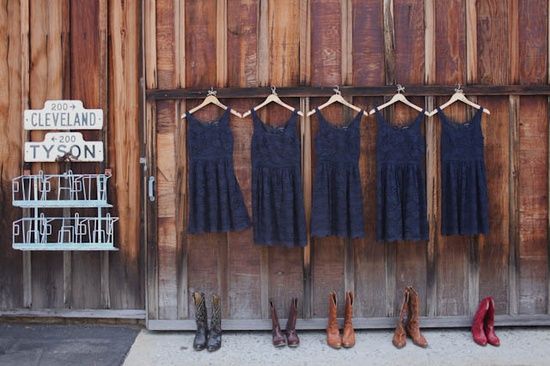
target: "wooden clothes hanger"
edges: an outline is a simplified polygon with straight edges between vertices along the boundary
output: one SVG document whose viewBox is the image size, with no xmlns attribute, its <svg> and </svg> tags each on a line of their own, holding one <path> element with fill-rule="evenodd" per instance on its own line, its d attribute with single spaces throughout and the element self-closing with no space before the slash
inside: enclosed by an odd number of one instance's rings
<svg viewBox="0 0 550 366">
<path fill-rule="evenodd" d="M 375 114 L 376 109 L 381 110 L 397 102 L 401 102 L 410 107 L 420 112 L 424 111 L 425 115 L 429 116 L 429 113 L 422 108 L 416 105 L 411 102 L 405 97 L 403 93 L 405 89 L 401 84 L 397 84 L 397 93 L 393 95 L 393 97 L 387 102 L 377 107 L 370 110 L 369 115 Z"/>
<path fill-rule="evenodd" d="M 339 86 L 337 86 L 333 89 L 335 94 L 332 95 L 327 102 L 326 102 L 314 109 L 310 110 L 307 114 L 308 117 L 312 115 L 316 112 L 316 109 L 321 110 L 330 105 L 336 102 L 340 103 L 341 104 L 358 112 L 362 111 L 362 109 L 350 103 L 343 98 L 340 91 Z M 368 116 L 368 112 L 364 112 L 365 115 Z"/>
<path fill-rule="evenodd" d="M 203 101 L 203 102 L 194 108 L 188 111 L 189 114 L 192 114 L 210 104 L 214 104 L 214 105 L 219 107 L 224 110 L 227 110 L 229 107 L 220 102 L 216 96 L 217 92 L 211 87 L 207 93 L 207 97 Z M 238 112 L 230 108 L 230 113 L 240 118 L 244 117 Z M 181 117 L 183 119 L 187 116 L 184 112 Z"/>
<path fill-rule="evenodd" d="M 292 111 L 296 111 L 296 108 L 292 107 L 292 106 L 287 104 L 280 99 L 276 92 L 276 88 L 275 86 L 271 86 L 271 94 L 261 103 L 253 108 L 254 112 L 273 102 L 287 109 Z M 250 110 L 242 114 L 243 118 L 248 116 L 251 114 L 251 110 Z M 301 116 L 304 116 L 303 112 L 302 112 L 298 110 L 297 114 Z"/>
<path fill-rule="evenodd" d="M 448 101 L 441 105 L 438 109 L 442 110 L 454 103 L 458 101 L 462 102 L 474 108 L 480 110 L 481 106 L 475 103 L 470 100 L 465 96 L 460 84 L 458 84 L 457 88 L 454 89 L 455 92 Z M 431 112 L 430 112 L 429 116 L 432 116 L 439 112 L 437 108 Z M 490 115 L 490 110 L 483 108 L 483 112 L 484 112 Z"/>
</svg>

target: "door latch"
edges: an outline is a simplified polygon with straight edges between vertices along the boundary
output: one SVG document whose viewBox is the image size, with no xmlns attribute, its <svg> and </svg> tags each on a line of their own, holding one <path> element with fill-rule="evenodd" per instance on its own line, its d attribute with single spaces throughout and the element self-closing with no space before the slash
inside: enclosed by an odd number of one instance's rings
<svg viewBox="0 0 550 366">
<path fill-rule="evenodd" d="M 155 177 L 153 176 L 149 176 L 148 181 L 148 197 L 151 202 L 155 201 L 155 186 L 154 188 L 155 182 Z"/>
</svg>

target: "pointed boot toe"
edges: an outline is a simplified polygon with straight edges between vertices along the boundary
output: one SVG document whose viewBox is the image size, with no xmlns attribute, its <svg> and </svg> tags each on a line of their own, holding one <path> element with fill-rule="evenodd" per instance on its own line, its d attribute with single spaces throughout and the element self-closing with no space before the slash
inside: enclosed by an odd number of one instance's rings
<svg viewBox="0 0 550 366">
<path fill-rule="evenodd" d="M 486 299 L 488 303 L 488 309 L 484 321 L 484 332 L 486 336 L 487 342 L 489 344 L 496 347 L 500 346 L 500 340 L 496 334 L 494 325 L 495 319 L 495 308 L 494 299 L 490 297 Z"/>
<path fill-rule="evenodd" d="M 328 322 L 326 330 L 327 336 L 327 344 L 331 347 L 335 349 L 340 349 L 342 345 L 342 339 L 339 331 L 337 319 L 337 298 L 335 292 L 331 292 L 329 295 L 329 301 Z"/>
<path fill-rule="evenodd" d="M 222 340 L 221 315 L 221 300 L 218 295 L 214 295 L 212 301 L 212 313 L 210 329 L 208 333 L 207 348 L 208 352 L 214 352 L 221 348 Z"/>
<path fill-rule="evenodd" d="M 342 336 L 342 346 L 345 348 L 350 348 L 354 347 L 355 343 L 355 332 L 352 324 L 353 312 L 353 307 L 354 297 L 352 292 L 346 292 L 345 314 L 344 319 L 344 326 Z"/>
<path fill-rule="evenodd" d="M 285 330 L 285 333 L 288 346 L 294 348 L 299 346 L 300 340 L 297 334 L 296 329 L 297 314 L 298 300 L 297 298 L 292 298 L 290 307 L 289 314 Z"/>
<path fill-rule="evenodd" d="M 205 349 L 207 345 L 208 330 L 207 329 L 207 313 L 205 301 L 204 293 L 198 292 L 193 292 L 193 298 L 195 309 L 196 331 L 193 343 L 193 349 L 197 351 L 201 351 Z"/>
<path fill-rule="evenodd" d="M 409 294 L 408 309 L 408 320 L 407 324 L 405 328 L 407 333 L 411 338 L 414 344 L 422 348 L 428 348 L 428 342 L 422 334 L 420 330 L 419 316 L 420 310 L 420 298 L 417 292 L 414 288 L 409 286 L 408 290 Z"/>
</svg>

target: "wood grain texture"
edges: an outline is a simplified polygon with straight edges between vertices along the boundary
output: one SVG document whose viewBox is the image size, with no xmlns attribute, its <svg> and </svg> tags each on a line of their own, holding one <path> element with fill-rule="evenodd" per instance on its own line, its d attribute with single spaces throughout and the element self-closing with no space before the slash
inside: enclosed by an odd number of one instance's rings
<svg viewBox="0 0 550 366">
<path fill-rule="evenodd" d="M 0 82 L 3 87 L 0 91 L 0 129 L 5 132 L 0 135 L 0 212 L 2 219 L 0 223 L 0 230 L 4 233 L 11 233 L 11 222 L 16 219 L 22 213 L 11 206 L 11 179 L 20 174 L 22 145 L 21 111 L 25 108 L 24 103 L 22 83 L 23 75 L 28 71 L 23 69 L 23 63 L 19 60 L 24 52 L 21 34 L 22 28 L 21 24 L 29 19 L 22 19 L 20 2 L 4 0 L 0 4 Z M 23 307 L 23 264 L 21 252 L 11 250 L 11 235 L 3 235 L 0 241 L 0 282 L 0 309 Z"/>
<path fill-rule="evenodd" d="M 156 166 L 157 198 L 157 229 L 158 293 L 158 316 L 162 319 L 178 319 L 178 293 L 177 234 L 176 211 L 177 203 L 180 197 L 176 186 L 178 161 L 177 156 L 178 143 L 176 134 L 178 117 L 176 111 L 176 103 L 172 102 L 157 103 Z M 155 31 L 156 35 L 156 71 L 158 84 L 170 87 L 175 87 L 177 79 L 175 73 L 176 66 L 175 51 L 175 21 L 177 14 L 174 1 L 157 0 L 155 10 L 157 14 Z"/>
<path fill-rule="evenodd" d="M 185 37 L 186 48 L 185 52 L 187 56 L 185 65 L 186 85 L 190 87 L 207 87 L 219 85 L 223 81 L 217 81 L 218 73 L 216 52 L 217 18 L 217 0 L 212 0 L 206 1 L 191 1 L 185 3 L 185 26 L 187 30 Z M 223 233 L 211 233 L 203 235 L 187 235 L 188 241 L 188 270 L 189 316 L 194 317 L 194 307 L 190 294 L 194 291 L 203 291 L 209 300 L 214 293 L 223 295 L 225 283 L 221 277 L 219 271 L 225 272 L 225 258 L 220 254 L 220 250 L 227 246 L 227 235 Z M 196 117 L 202 120 L 210 120 L 220 115 L 221 110 L 213 105 L 194 113 Z M 224 312 L 227 312 L 227 303 L 223 301 Z M 190 102 L 186 108 L 191 108 L 195 105 Z"/>
<path fill-rule="evenodd" d="M 311 83 L 319 85 L 339 85 L 342 80 L 342 25 L 345 15 L 341 11 L 340 1 L 311 1 L 311 29 L 326 29 L 331 31 L 323 32 L 312 32 L 311 37 Z M 311 238 L 312 248 L 312 317 L 325 316 L 327 308 L 327 299 L 329 291 L 336 291 L 339 302 L 339 310 L 343 309 L 345 269 L 345 250 L 346 240 L 332 236 L 321 238 Z M 344 124 L 348 114 L 340 105 L 335 104 L 321 110 L 327 120 L 340 124 Z M 311 136 L 315 139 L 320 125 L 316 114 L 310 118 Z M 314 180 L 315 175 L 316 153 L 313 144 L 312 149 L 312 175 Z M 312 107 L 322 103 L 326 100 L 311 99 Z"/>
<path fill-rule="evenodd" d="M 70 81 L 71 98 L 82 100 L 85 108 L 105 108 L 106 106 L 100 99 L 100 80 L 107 76 L 106 70 L 100 70 L 101 59 L 100 52 L 102 39 L 100 39 L 99 27 L 100 13 L 99 2 L 90 1 L 84 2 L 73 1 L 66 10 L 70 10 Z M 68 253 L 67 261 L 71 266 L 69 271 L 72 290 L 68 305 L 77 308 L 91 308 L 108 307 L 109 304 L 101 304 L 101 258 L 99 252 Z M 71 169 L 76 173 L 99 172 L 99 164 L 84 164 L 71 164 Z M 84 139 L 94 141 L 101 140 L 101 131 L 83 131 Z M 81 215 L 93 215 L 97 214 L 96 210 L 88 209 L 84 210 L 78 210 Z M 55 13 L 62 17 L 61 11 L 58 7 Z"/>
<path fill-rule="evenodd" d="M 385 294 L 386 290 L 384 245 L 376 241 L 375 237 L 376 205 L 372 203 L 376 202 L 376 123 L 373 117 L 363 118 L 360 131 L 361 137 L 361 151 L 359 161 L 359 165 L 362 188 L 366 239 L 353 241 L 355 252 L 355 285 L 356 295 L 354 309 L 357 316 L 384 316 L 386 312 Z M 383 7 L 382 2 L 368 1 L 354 1 L 353 6 L 353 85 L 384 85 L 384 52 Z M 357 105 L 368 107 L 381 104 L 382 100 L 378 98 L 355 97 L 353 101 Z"/>
<path fill-rule="evenodd" d="M 69 75 L 63 75 L 63 65 L 62 61 L 67 55 L 63 55 L 62 38 L 63 22 L 68 21 L 68 17 L 63 18 L 59 13 L 62 9 L 60 0 L 48 4 L 44 2 L 30 2 L 30 72 L 29 86 L 30 98 L 30 107 L 39 109 L 43 107 L 44 103 L 47 99 L 57 99 L 63 97 L 63 77 L 69 77 Z M 31 270 L 32 308 L 55 308 L 64 306 L 64 300 L 63 291 L 64 287 L 63 264 L 63 253 L 56 253 L 34 252 L 31 256 Z M 57 164 L 51 163 L 44 164 L 33 164 L 33 171 L 43 170 L 50 173 L 55 173 L 61 169 Z M 32 140 L 42 140 L 46 132 L 40 131 L 35 131 L 29 134 Z M 61 210 L 52 210 L 51 215 L 61 215 Z"/>
<path fill-rule="evenodd" d="M 434 150 L 433 182 L 434 214 L 433 219 L 430 223 L 431 239 L 436 241 L 436 273 L 431 274 L 437 279 L 437 315 L 453 315 L 466 314 L 468 310 L 468 288 L 469 244 L 470 238 L 462 236 L 442 236 L 440 231 L 441 223 L 441 183 L 440 148 L 441 120 L 435 116 L 430 122 L 433 127 L 432 136 L 434 140 L 431 146 Z M 435 2 L 436 24 L 435 30 L 436 54 L 436 82 L 445 84 L 464 83 L 466 79 L 466 27 L 464 2 L 460 0 L 450 0 Z M 466 121 L 468 116 L 464 105 L 458 103 L 445 110 L 446 115 L 456 121 Z M 436 106 L 444 103 L 448 98 L 440 98 L 436 100 Z"/>
<path fill-rule="evenodd" d="M 110 17 L 109 28 L 111 44 L 109 70 L 111 76 L 109 88 L 109 101 L 110 109 L 108 127 L 109 135 L 109 155 L 113 171 L 111 191 L 115 200 L 116 214 L 120 217 L 117 240 L 119 250 L 116 255 L 110 256 L 110 291 L 111 307 L 117 309 L 138 309 L 144 307 L 143 251 L 140 246 L 141 191 L 140 152 L 140 101 L 139 82 L 141 74 L 139 50 L 140 46 L 140 7 L 138 1 L 111 1 L 108 12 Z"/>
<path fill-rule="evenodd" d="M 482 119 L 482 125 L 485 142 L 485 152 L 487 183 L 489 196 L 489 233 L 478 238 L 479 258 L 479 299 L 489 296 L 494 298 L 498 314 L 507 312 L 508 292 L 508 266 L 510 248 L 509 229 L 510 220 L 509 213 L 509 185 L 510 163 L 508 143 L 509 139 L 509 124 L 508 113 L 509 101 L 504 98 L 491 98 L 479 97 L 477 102 L 490 110 L 491 114 L 488 119 L 485 115 Z"/>
<path fill-rule="evenodd" d="M 269 0 L 267 9 L 268 21 L 269 76 L 270 84 L 277 86 L 284 86 L 295 85 L 300 78 L 299 43 L 301 38 L 300 31 L 300 1 L 294 0 Z M 268 252 L 268 296 L 273 299 L 274 304 L 280 314 L 287 314 L 291 298 L 297 296 L 299 304 L 303 304 L 303 250 L 298 248 L 289 249 L 280 247 L 269 247 Z M 290 112 L 280 107 L 274 106 L 268 106 L 263 113 L 263 120 L 272 125 L 280 125 L 290 118 Z M 284 100 L 288 103 L 296 107 L 300 106 L 298 100 Z M 302 316 L 303 308 L 299 305 L 299 316 Z M 301 133 L 297 129 L 296 133 Z"/>
<path fill-rule="evenodd" d="M 547 269 L 547 247 L 548 233 L 546 229 L 546 224 L 548 212 L 548 202 L 547 195 L 548 175 L 545 171 L 547 167 L 548 141 L 540 137 L 548 135 L 547 110 L 547 98 L 520 99 L 519 158 L 519 206 L 519 236 L 520 240 L 519 255 L 519 313 L 527 314 L 546 313 Z"/>
<path fill-rule="evenodd" d="M 228 318 L 261 318 L 266 304 L 262 303 L 261 288 L 261 248 L 253 243 L 252 228 L 242 231 L 228 233 L 227 273 L 228 275 L 227 304 Z M 227 10 L 227 85 L 232 86 L 253 86 L 258 85 L 257 65 L 259 0 L 242 0 L 237 2 L 233 2 Z M 251 118 L 244 119 L 232 118 L 231 125 L 234 141 L 234 153 L 233 157 L 235 174 L 243 195 L 248 212 L 252 212 L 251 199 L 251 160 L 250 147 L 253 128 Z M 249 109 L 253 101 L 244 99 L 229 101 L 231 106 L 239 111 Z"/>
<path fill-rule="evenodd" d="M 520 241 L 517 262 L 519 266 L 519 313 L 529 314 L 538 313 L 546 313 L 548 308 L 548 186 L 548 138 L 540 138 L 548 135 L 548 98 L 536 97 L 532 98 L 521 98 L 519 104 L 519 187 L 519 235 Z M 520 2 L 518 7 L 519 17 L 519 69 L 519 82 L 523 84 L 545 83 L 548 79 L 548 3 L 544 1 L 533 1 L 531 2 Z"/>
<path fill-rule="evenodd" d="M 394 0 L 395 51 L 395 80 L 402 85 L 423 83 L 424 78 L 424 2 L 417 0 Z M 396 246 L 396 261 L 395 268 L 396 284 L 395 293 L 398 300 L 393 302 L 394 310 L 397 310 L 402 293 L 403 288 L 410 285 L 416 288 L 420 295 L 421 311 L 423 315 L 426 308 L 427 264 L 427 241 L 407 242 L 386 243 L 383 245 Z M 417 116 L 419 113 L 399 103 L 394 108 L 389 120 L 398 125 L 406 123 Z M 423 105 L 424 101 L 419 98 L 410 98 L 416 105 Z"/>
</svg>

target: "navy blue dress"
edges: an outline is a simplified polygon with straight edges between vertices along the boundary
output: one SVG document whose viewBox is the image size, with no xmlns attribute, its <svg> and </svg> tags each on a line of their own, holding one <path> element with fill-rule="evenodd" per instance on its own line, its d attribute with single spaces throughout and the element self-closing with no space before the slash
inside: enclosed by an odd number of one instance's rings
<svg viewBox="0 0 550 366">
<path fill-rule="evenodd" d="M 484 144 L 481 126 L 481 119 L 483 108 L 479 109 L 472 119 L 466 123 L 457 123 L 450 120 L 438 107 L 438 115 L 442 123 L 441 142 L 441 167 L 442 219 L 441 230 L 443 235 L 474 235 L 487 233 L 489 228 L 488 209 L 488 197 L 484 157 Z"/>
<path fill-rule="evenodd" d="M 301 171 L 301 150 L 296 128 L 297 110 L 293 114 L 284 127 L 271 127 L 260 120 L 256 112 L 252 109 L 252 116 L 254 127 L 251 152 L 252 168 L 252 195 L 254 240 L 257 244 L 268 245 L 278 245 L 290 247 L 305 246 L 306 242 L 306 230 Z"/>
<path fill-rule="evenodd" d="M 359 129 L 363 111 L 359 112 L 352 120 L 343 127 L 338 127 L 326 120 L 317 108 L 316 113 L 319 123 L 319 127 L 315 142 L 316 164 L 313 192 L 311 228 L 312 236 L 320 237 L 329 236 L 337 236 L 351 238 L 364 237 L 363 198 L 358 163 L 360 152 L 360 136 Z"/>
<path fill-rule="evenodd" d="M 376 115 L 378 128 L 377 137 L 377 240 L 384 241 L 407 240 L 428 240 L 428 229 L 426 205 L 425 167 L 425 142 L 421 130 L 421 124 L 424 114 L 424 110 L 410 123 L 403 127 L 394 126 L 388 123 L 376 108 Z"/>
<path fill-rule="evenodd" d="M 185 113 L 188 123 L 188 139 L 189 173 L 188 177 L 189 193 L 189 213 L 188 232 L 194 234 L 210 232 L 223 232 L 241 230 L 250 226 L 250 221 L 239 185 L 234 173 L 233 160 L 233 137 L 229 126 L 230 112 L 229 107 L 220 118 L 211 122 L 202 122 L 189 113 Z"/>
</svg>

